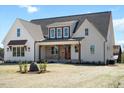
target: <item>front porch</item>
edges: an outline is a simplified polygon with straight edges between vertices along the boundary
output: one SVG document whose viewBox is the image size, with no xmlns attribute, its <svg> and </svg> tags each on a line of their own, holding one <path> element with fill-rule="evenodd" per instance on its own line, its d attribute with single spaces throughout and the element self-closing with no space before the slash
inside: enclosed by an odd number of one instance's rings
<svg viewBox="0 0 124 93">
<path fill-rule="evenodd" d="M 38 59 L 39 61 L 43 59 L 46 59 L 50 62 L 71 62 L 73 60 L 78 60 L 76 61 L 81 62 L 81 51 L 80 53 L 81 49 L 81 45 L 80 40 L 81 40 L 83 39 L 78 40 L 80 39 L 76 40 L 78 39 L 69 39 L 71 40 L 67 39 L 69 40 L 45 40 L 37 43 L 39 48 L 39 57 Z"/>
<path fill-rule="evenodd" d="M 69 61 L 71 58 L 71 45 L 51 45 L 41 46 L 40 44 L 39 49 L 39 60 L 46 59 L 49 61 L 60 62 L 65 61 Z"/>
</svg>

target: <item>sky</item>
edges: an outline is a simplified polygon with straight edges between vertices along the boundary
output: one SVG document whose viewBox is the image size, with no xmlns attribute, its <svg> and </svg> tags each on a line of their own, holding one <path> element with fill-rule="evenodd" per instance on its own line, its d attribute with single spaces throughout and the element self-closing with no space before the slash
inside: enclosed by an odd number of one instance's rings
<svg viewBox="0 0 124 93">
<path fill-rule="evenodd" d="M 9 30 L 16 19 L 17 18 L 19 18 L 24 19 L 29 21 L 33 19 L 38 19 L 54 17 L 63 16 L 79 14 L 91 13 L 98 12 L 108 11 L 112 11 L 113 23 L 114 28 L 115 42 L 116 44 L 120 44 L 124 49 L 124 11 L 124 5 L 103 5 L 105 6 L 97 5 L 89 5 L 91 6 L 85 5 L 46 5 L 35 6 L 27 5 L 10 5 L 4 6 L 6 5 L 1 5 L 0 8 L 1 12 L 0 13 L 0 47 L 3 47 L 2 43 L 1 43 L 4 38 Z"/>
</svg>

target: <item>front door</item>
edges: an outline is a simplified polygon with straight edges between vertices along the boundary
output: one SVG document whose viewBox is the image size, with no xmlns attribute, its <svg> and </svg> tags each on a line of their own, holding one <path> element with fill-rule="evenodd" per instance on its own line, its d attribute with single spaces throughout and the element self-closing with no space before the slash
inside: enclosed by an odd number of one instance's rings
<svg viewBox="0 0 124 93">
<path fill-rule="evenodd" d="M 66 60 L 70 59 L 70 55 L 71 53 L 70 49 L 71 49 L 69 45 L 65 47 L 65 59 L 68 59 Z"/>
</svg>

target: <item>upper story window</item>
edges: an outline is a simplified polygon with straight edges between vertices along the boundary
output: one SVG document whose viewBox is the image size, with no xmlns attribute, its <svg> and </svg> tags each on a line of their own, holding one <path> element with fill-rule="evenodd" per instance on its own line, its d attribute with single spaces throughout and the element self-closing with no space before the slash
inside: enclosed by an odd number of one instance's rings
<svg viewBox="0 0 124 93">
<path fill-rule="evenodd" d="M 68 38 L 70 35 L 70 30 L 69 26 L 64 26 L 66 27 L 55 27 L 49 28 L 49 38 Z"/>
<path fill-rule="evenodd" d="M 49 34 L 50 38 L 55 38 L 55 28 L 50 28 L 49 32 L 50 36 Z"/>
<path fill-rule="evenodd" d="M 88 36 L 89 32 L 88 34 L 88 28 L 85 28 L 85 36 Z"/>
<path fill-rule="evenodd" d="M 57 38 L 62 38 L 62 28 L 57 28 Z"/>
<path fill-rule="evenodd" d="M 17 37 L 20 37 L 20 28 L 17 28 Z"/>
<path fill-rule="evenodd" d="M 69 27 L 63 27 L 63 37 L 68 38 L 69 36 Z"/>
</svg>

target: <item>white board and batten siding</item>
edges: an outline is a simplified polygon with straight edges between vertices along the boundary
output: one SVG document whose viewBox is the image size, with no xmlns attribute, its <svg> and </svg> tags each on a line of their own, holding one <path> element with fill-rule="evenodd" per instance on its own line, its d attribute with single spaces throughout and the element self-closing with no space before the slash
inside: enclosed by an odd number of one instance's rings
<svg viewBox="0 0 124 93">
<path fill-rule="evenodd" d="M 81 44 L 81 60 L 87 62 L 85 61 L 92 62 L 94 61 L 95 62 L 101 61 L 102 63 L 104 60 L 104 42 L 105 40 L 101 35 L 98 30 L 94 27 L 92 23 L 90 23 L 86 18 L 85 20 L 78 30 L 77 31 L 73 36 L 74 37 L 84 37 L 84 39 L 82 39 Z M 90 47 L 91 45 L 95 45 L 95 53 L 93 54 L 90 53 Z M 78 59 L 78 54 L 74 52 L 71 52 L 71 54 L 72 60 L 73 58 Z M 85 28 L 88 28 L 88 36 L 85 36 Z M 72 47 L 73 49 L 73 46 Z"/>
<path fill-rule="evenodd" d="M 11 61 L 19 61 L 19 60 L 23 61 L 27 60 L 25 61 L 30 61 L 34 60 L 34 46 L 31 44 L 34 44 L 34 41 L 30 34 L 29 35 L 28 31 L 26 31 L 25 27 L 21 24 L 19 19 L 16 19 L 16 20 L 11 28 L 8 33 L 3 42 L 4 46 L 4 52 L 5 50 L 4 54 L 5 52 L 4 56 L 4 60 L 7 61 L 9 61 L 11 58 Z M 29 51 L 25 51 L 25 56 L 24 57 L 18 56 L 20 57 L 13 57 L 12 51 L 7 51 L 8 45 L 8 44 L 10 40 L 27 40 L 26 46 L 29 47 L 30 47 L 30 53 Z M 18 27 L 19 29 L 20 27 L 20 37 L 17 37 L 17 32 L 16 32 Z"/>
</svg>

